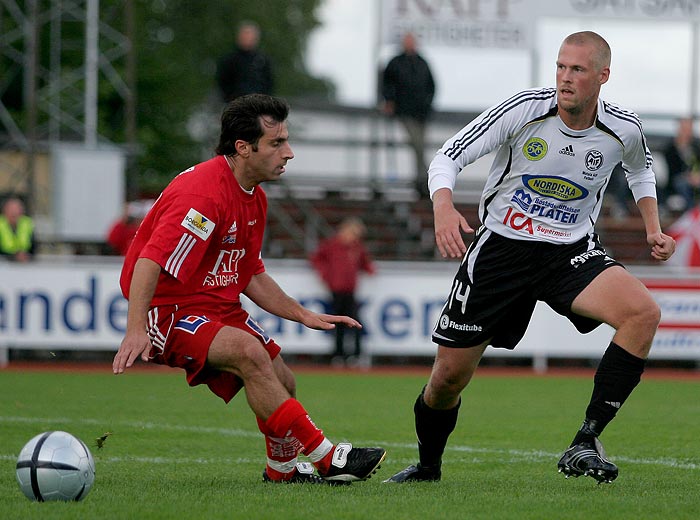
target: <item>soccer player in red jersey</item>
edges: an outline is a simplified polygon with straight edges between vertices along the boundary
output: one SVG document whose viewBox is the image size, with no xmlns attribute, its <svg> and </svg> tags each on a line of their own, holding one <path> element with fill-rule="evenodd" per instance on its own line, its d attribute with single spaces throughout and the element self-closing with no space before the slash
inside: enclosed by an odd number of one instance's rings
<svg viewBox="0 0 700 520">
<path fill-rule="evenodd" d="M 265 270 L 261 250 L 268 202 L 260 183 L 278 180 L 293 156 L 286 122 L 289 108 L 283 100 L 255 93 L 234 100 L 226 105 L 221 120 L 221 134 L 215 157 L 185 170 L 168 185 L 145 218 L 125 258 L 120 284 L 129 304 L 126 334 L 113 361 L 113 372 L 120 375 L 138 359 L 185 369 L 189 385 L 207 384 L 211 391 L 227 402 L 245 385 L 247 400 L 266 439 L 267 465 L 262 477 L 266 481 L 324 483 L 348 482 L 370 478 L 387 454 L 383 448 L 357 448 L 348 443 L 333 444 L 317 428 L 295 396 L 295 376 L 281 358 L 280 348 L 241 306 L 240 295 L 244 294 L 261 308 L 280 317 L 301 323 L 312 329 L 331 330 L 338 324 L 355 327 L 362 326 L 351 317 L 314 313 L 286 294 Z M 300 452 L 307 456 L 312 464 L 296 462 Z"/>
</svg>

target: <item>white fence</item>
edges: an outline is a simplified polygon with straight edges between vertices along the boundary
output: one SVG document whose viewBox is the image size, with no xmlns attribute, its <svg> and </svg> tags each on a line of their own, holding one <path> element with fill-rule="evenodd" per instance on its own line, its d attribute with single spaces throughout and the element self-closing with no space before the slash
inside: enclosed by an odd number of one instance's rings
<svg viewBox="0 0 700 520">
<path fill-rule="evenodd" d="M 91 259 L 52 257 L 27 265 L 0 263 L 0 348 L 116 350 L 125 331 L 127 303 L 120 294 L 118 281 L 121 265 L 118 259 Z M 458 265 L 456 261 L 427 263 L 379 262 L 377 275 L 362 279 L 359 296 L 362 303 L 361 314 L 366 336 L 365 347 L 367 356 L 433 356 L 435 348 L 429 338 Z M 677 272 L 660 268 L 630 269 L 645 282 L 662 309 L 662 320 L 650 357 L 657 359 L 700 360 L 700 273 Z M 614 331 L 605 325 L 586 335 L 578 334 L 568 321 L 544 306 L 539 304 L 527 333 L 514 352 L 489 348 L 487 355 L 530 357 L 541 366 L 550 357 L 595 358 L 601 355 Z M 248 302 L 247 307 L 255 319 L 290 354 L 330 354 L 332 339 L 327 333 L 309 330 L 298 324 L 282 320 L 261 311 Z M 288 293 L 312 309 L 324 311 L 327 299 L 325 291 L 307 264 L 302 261 L 268 261 L 267 270 Z"/>
</svg>

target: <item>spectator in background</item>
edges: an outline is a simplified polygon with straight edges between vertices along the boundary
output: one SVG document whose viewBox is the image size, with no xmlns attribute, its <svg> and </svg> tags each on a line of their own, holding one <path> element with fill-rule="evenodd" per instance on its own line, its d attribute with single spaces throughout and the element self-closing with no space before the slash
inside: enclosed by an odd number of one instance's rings
<svg viewBox="0 0 700 520">
<path fill-rule="evenodd" d="M 385 114 L 397 117 L 405 128 L 410 144 L 413 149 L 415 157 L 415 182 L 417 191 L 424 197 L 429 196 L 427 184 L 428 176 L 426 163 L 424 158 L 426 125 L 428 117 L 430 113 L 435 92 L 435 84 L 428 62 L 417 52 L 417 42 L 415 37 L 411 32 L 404 34 L 402 41 L 402 52 L 390 60 L 383 73 L 382 82 L 382 95 L 384 99 L 383 109 Z"/>
<path fill-rule="evenodd" d="M 233 51 L 221 57 L 217 65 L 216 79 L 222 98 L 226 103 L 240 96 L 253 93 L 272 94 L 273 82 L 271 62 L 267 55 L 258 49 L 260 34 L 259 26 L 251 22 L 245 22 L 240 26 L 237 36 L 237 44 Z"/>
<path fill-rule="evenodd" d="M 33 219 L 25 214 L 25 206 L 21 199 L 12 195 L 4 203 L 2 207 L 2 214 L 0 217 L 0 255 L 5 258 L 20 262 L 26 262 L 32 259 L 35 252 L 35 245 L 34 226 Z"/>
<path fill-rule="evenodd" d="M 126 204 L 124 213 L 121 218 L 114 223 L 108 232 L 107 243 L 110 253 L 116 255 L 125 256 L 128 249 L 144 217 L 152 205 L 154 201 L 150 200 L 133 201 Z"/>
<path fill-rule="evenodd" d="M 370 274 L 375 274 L 375 268 L 363 243 L 366 228 L 361 220 L 357 218 L 348 218 L 341 223 L 336 234 L 322 242 L 312 256 L 311 261 L 315 269 L 332 296 L 332 313 L 349 316 L 359 321 L 358 314 L 359 307 L 355 295 L 360 271 Z M 361 353 L 361 329 L 349 329 L 353 334 L 354 348 L 351 354 L 345 350 L 346 326 L 339 323 L 335 330 L 335 347 L 333 361 L 345 363 L 353 358 L 358 359 Z"/>
<path fill-rule="evenodd" d="M 663 153 L 668 167 L 668 180 L 665 195 L 665 201 L 670 210 L 682 211 L 694 207 L 696 195 L 700 194 L 700 144 L 693 136 L 693 118 L 683 118 L 678 121 L 677 133 L 673 140 L 669 142 Z"/>
</svg>

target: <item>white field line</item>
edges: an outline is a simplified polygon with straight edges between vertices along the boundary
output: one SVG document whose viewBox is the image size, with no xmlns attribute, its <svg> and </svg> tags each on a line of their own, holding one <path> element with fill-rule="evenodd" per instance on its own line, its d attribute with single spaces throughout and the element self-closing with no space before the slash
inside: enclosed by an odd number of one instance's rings
<svg viewBox="0 0 700 520">
<path fill-rule="evenodd" d="M 0 416 L 0 423 L 53 424 L 84 424 L 107 425 L 115 430 L 117 426 L 132 429 L 137 429 L 165 431 L 183 431 L 201 434 L 214 434 L 233 437 L 261 437 L 260 432 L 247 430 L 198 426 L 187 426 L 172 424 L 159 424 L 139 421 L 117 422 L 87 418 L 76 419 L 63 417 L 45 418 L 9 416 Z M 473 457 L 445 459 L 444 464 L 469 462 L 474 463 L 493 463 L 493 455 L 500 456 L 502 461 L 557 460 L 562 454 L 537 450 L 527 450 L 469 447 L 471 446 L 448 445 L 446 450 L 462 454 L 472 454 Z M 162 464 L 189 464 L 248 463 L 257 462 L 259 458 L 188 458 L 166 457 L 100 457 L 100 462 L 116 463 L 131 462 Z M 700 463 L 667 457 L 661 458 L 633 458 L 621 456 L 615 456 L 612 461 L 643 465 L 651 465 L 688 470 L 700 470 Z M 416 443 L 400 443 L 374 440 L 368 441 L 355 441 L 355 445 L 368 445 L 407 450 L 412 450 L 417 455 Z M 18 454 L 13 455 L 0 453 L 0 460 L 16 460 Z M 399 459 L 393 456 L 391 461 L 409 463 L 416 461 L 411 458 Z M 478 455 L 489 455 L 488 461 L 480 459 Z"/>
<path fill-rule="evenodd" d="M 73 423 L 106 426 L 121 426 L 134 429 L 156 429 L 174 431 L 189 431 L 197 433 L 203 433 L 218 434 L 226 436 L 245 437 L 258 437 L 262 434 L 258 432 L 248 431 L 237 429 L 194 426 L 189 426 L 166 424 L 158 424 L 150 422 L 130 421 L 121 423 L 112 421 L 108 419 L 102 420 L 103 419 L 56 417 L 50 418 L 0 416 L 0 423 L 21 423 L 60 424 L 66 424 Z"/>
</svg>

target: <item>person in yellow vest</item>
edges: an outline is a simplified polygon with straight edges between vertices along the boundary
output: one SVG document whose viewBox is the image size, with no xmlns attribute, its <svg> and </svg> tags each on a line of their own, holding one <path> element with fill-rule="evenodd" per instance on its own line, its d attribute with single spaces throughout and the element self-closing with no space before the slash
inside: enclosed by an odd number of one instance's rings
<svg viewBox="0 0 700 520">
<path fill-rule="evenodd" d="M 32 257 L 35 249 L 34 228 L 33 219 L 25 214 L 25 208 L 23 203 L 18 197 L 10 197 L 4 203 L 2 207 L 2 215 L 0 215 L 0 255 L 5 258 L 12 260 L 23 262 L 29 261 Z"/>
</svg>

